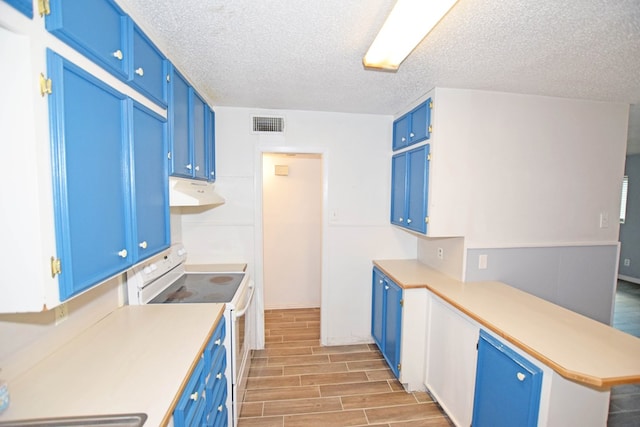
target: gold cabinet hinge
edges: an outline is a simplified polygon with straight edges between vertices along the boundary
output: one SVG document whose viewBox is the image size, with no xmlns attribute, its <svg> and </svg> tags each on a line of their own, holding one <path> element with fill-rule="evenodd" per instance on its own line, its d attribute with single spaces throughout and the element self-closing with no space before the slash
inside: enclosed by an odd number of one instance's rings
<svg viewBox="0 0 640 427">
<path fill-rule="evenodd" d="M 434 106 L 433 101 L 430 101 L 429 104 L 429 108 L 432 109 L 433 109 L 433 104 Z"/>
<path fill-rule="evenodd" d="M 427 217 L 429 216 L 425 217 L 425 223 L 428 224 L 429 222 L 429 217 Z"/>
<path fill-rule="evenodd" d="M 430 124 L 428 128 L 428 132 L 431 133 L 433 132 L 433 126 Z"/>
<path fill-rule="evenodd" d="M 401 371 L 401 365 L 400 362 L 397 366 L 398 371 Z"/>
<path fill-rule="evenodd" d="M 400 301 L 400 305 L 402 308 L 404 304 L 404 300 L 402 298 Z"/>
<path fill-rule="evenodd" d="M 431 161 L 432 160 L 432 156 L 430 152 L 427 156 L 427 161 Z"/>
<path fill-rule="evenodd" d="M 50 14 L 50 4 L 49 0 L 38 0 L 38 10 L 41 17 L 45 16 Z"/>
<path fill-rule="evenodd" d="M 51 276 L 53 279 L 57 275 L 61 274 L 61 260 L 56 258 L 52 256 L 50 262 L 51 272 Z"/>
<path fill-rule="evenodd" d="M 41 96 L 43 97 L 48 94 L 50 95 L 52 92 L 52 83 L 51 79 L 45 77 L 43 73 L 41 73 L 39 77 L 39 84 Z"/>
</svg>

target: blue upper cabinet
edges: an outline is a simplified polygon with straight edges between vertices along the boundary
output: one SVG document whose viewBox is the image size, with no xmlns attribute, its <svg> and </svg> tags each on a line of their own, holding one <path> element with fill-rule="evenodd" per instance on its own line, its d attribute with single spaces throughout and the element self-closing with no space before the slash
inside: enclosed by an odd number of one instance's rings
<svg viewBox="0 0 640 427">
<path fill-rule="evenodd" d="M 193 143 L 193 177 L 197 179 L 207 180 L 206 159 L 206 152 L 205 148 L 207 117 L 208 111 L 205 101 L 191 87 L 191 109 L 193 118 L 191 121 L 191 132 Z"/>
<path fill-rule="evenodd" d="M 50 14 L 46 16 L 45 24 L 48 31 L 52 33 L 113 74 L 125 80 L 129 80 L 129 61 L 130 55 L 128 43 L 130 26 L 128 16 L 113 2 L 109 0 L 52 0 L 50 4 Z"/>
<path fill-rule="evenodd" d="M 134 239 L 133 252 L 134 262 L 148 257 L 168 247 L 170 243 L 168 188 L 168 168 L 166 160 L 167 140 L 166 123 L 165 119 L 141 105 L 130 100 L 131 110 L 130 122 L 131 126 L 130 134 L 131 138 L 130 144 L 132 156 L 131 165 L 131 178 L 133 193 Z"/>
<path fill-rule="evenodd" d="M 429 139 L 431 132 L 431 112 L 433 105 L 430 97 L 423 103 L 419 105 L 411 111 L 394 121 L 393 128 L 393 136 L 392 147 L 394 151 Z"/>
<path fill-rule="evenodd" d="M 543 374 L 541 369 L 486 332 L 481 329 L 478 350 L 472 426 L 477 427 L 508 427 L 512 426 L 533 427 L 538 425 L 538 418 Z"/>
<path fill-rule="evenodd" d="M 215 112 L 207 106 L 206 107 L 208 111 L 206 116 L 207 120 L 206 126 L 205 147 L 206 154 L 207 160 L 207 175 L 209 181 L 215 181 L 216 177 L 216 171 L 215 162 L 216 158 L 215 153 Z"/>
<path fill-rule="evenodd" d="M 170 154 L 171 163 L 170 174 L 173 176 L 203 180 L 215 180 L 215 158 L 214 115 L 204 100 L 178 71 L 173 66 L 169 65 L 169 102 L 168 106 L 169 128 Z"/>
<path fill-rule="evenodd" d="M 164 107 L 167 107 L 167 61 L 162 54 L 151 41 L 140 29 L 137 25 L 133 24 L 132 35 L 132 50 L 133 54 L 130 63 L 130 68 L 131 84 L 137 89 L 142 92 L 154 101 Z"/>
<path fill-rule="evenodd" d="M 428 219 L 428 193 L 429 171 L 429 143 L 410 150 L 392 156 L 391 223 L 401 226 L 413 231 L 426 234 Z"/>
<path fill-rule="evenodd" d="M 33 0 L 3 0 L 7 3 L 19 11 L 30 19 L 34 18 L 33 17 Z"/>
<path fill-rule="evenodd" d="M 164 56 L 138 26 L 111 0 L 52 0 L 49 13 L 45 21 L 47 30 L 61 39 L 77 50 L 163 107 L 167 106 L 167 62 Z"/>
<path fill-rule="evenodd" d="M 185 78 L 174 68 L 170 66 L 169 104 L 168 108 L 169 126 L 170 158 L 170 175 L 191 178 L 193 170 L 189 140 L 190 128 L 189 121 L 190 87 Z"/>
<path fill-rule="evenodd" d="M 49 99 L 50 106 L 51 142 L 57 255 L 62 266 L 59 281 L 61 301 L 66 299 L 116 274 L 131 265 L 132 257 L 128 250 L 131 241 L 130 202 L 128 180 L 122 173 L 129 168 L 126 129 L 126 97 L 50 50 L 47 55 L 49 73 L 55 88 Z"/>
</svg>

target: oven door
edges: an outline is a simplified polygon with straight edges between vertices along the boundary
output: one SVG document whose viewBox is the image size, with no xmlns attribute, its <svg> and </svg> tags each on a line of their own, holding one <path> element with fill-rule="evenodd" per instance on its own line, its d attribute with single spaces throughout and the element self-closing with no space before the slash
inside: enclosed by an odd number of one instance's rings
<svg viewBox="0 0 640 427">
<path fill-rule="evenodd" d="M 249 280 L 248 286 L 239 299 L 235 308 L 231 310 L 231 317 L 233 324 L 234 335 L 232 338 L 232 347 L 234 364 L 233 368 L 233 399 L 234 425 L 237 425 L 246 388 L 246 384 L 251 360 L 252 335 L 255 330 L 255 323 L 253 309 L 253 305 L 255 286 L 253 280 Z"/>
</svg>

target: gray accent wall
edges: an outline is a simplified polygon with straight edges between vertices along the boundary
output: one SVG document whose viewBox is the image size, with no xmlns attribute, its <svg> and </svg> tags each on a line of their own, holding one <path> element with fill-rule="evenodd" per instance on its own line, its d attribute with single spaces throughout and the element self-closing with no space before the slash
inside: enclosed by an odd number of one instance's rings
<svg viewBox="0 0 640 427">
<path fill-rule="evenodd" d="M 625 174 L 629 177 L 626 217 L 625 223 L 620 225 L 620 234 L 621 250 L 619 272 L 623 279 L 635 279 L 634 282 L 640 283 L 640 155 L 633 155 L 626 158 Z M 625 258 L 629 260 L 629 266 L 624 265 Z"/>
<path fill-rule="evenodd" d="M 606 324 L 611 324 L 616 281 L 616 272 L 618 245 L 600 245 L 593 246 L 548 247 L 468 249 L 466 263 L 466 282 L 494 280 L 503 282 L 517 288 Z M 487 269 L 479 269 L 479 255 L 487 255 Z"/>
</svg>

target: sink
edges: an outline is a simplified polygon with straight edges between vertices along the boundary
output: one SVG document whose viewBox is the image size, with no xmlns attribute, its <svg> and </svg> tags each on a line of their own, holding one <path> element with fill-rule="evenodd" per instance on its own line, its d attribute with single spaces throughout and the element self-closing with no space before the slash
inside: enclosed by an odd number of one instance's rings
<svg viewBox="0 0 640 427">
<path fill-rule="evenodd" d="M 102 427 L 138 427 L 143 426 L 148 416 L 143 413 L 134 413 L 130 414 L 101 415 L 91 416 L 56 417 L 0 422 L 0 427 L 56 427 L 79 426 Z"/>
</svg>

